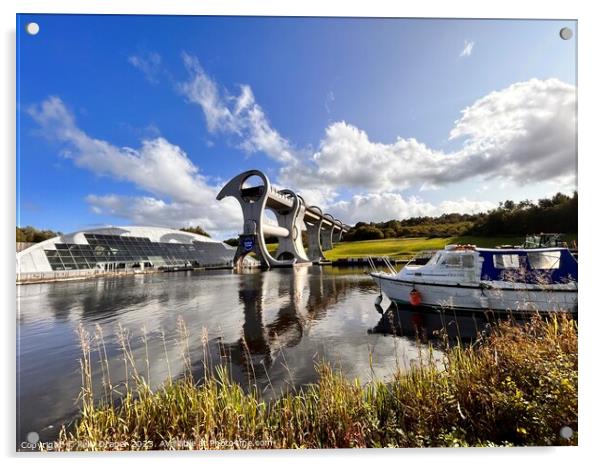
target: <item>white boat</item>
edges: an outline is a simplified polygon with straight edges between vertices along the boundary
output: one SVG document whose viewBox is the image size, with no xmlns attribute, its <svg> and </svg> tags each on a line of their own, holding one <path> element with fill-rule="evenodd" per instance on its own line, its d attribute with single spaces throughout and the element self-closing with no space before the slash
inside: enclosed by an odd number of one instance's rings
<svg viewBox="0 0 602 466">
<path fill-rule="evenodd" d="M 382 292 L 393 302 L 439 308 L 450 308 L 469 311 L 535 311 L 544 313 L 565 311 L 573 313 L 577 311 L 577 261 L 568 248 L 561 247 L 545 248 L 518 248 L 494 249 L 478 248 L 472 245 L 448 245 L 444 250 L 437 251 L 425 265 L 408 264 L 398 272 L 391 268 L 388 272 L 374 271 L 370 273 Z"/>
</svg>

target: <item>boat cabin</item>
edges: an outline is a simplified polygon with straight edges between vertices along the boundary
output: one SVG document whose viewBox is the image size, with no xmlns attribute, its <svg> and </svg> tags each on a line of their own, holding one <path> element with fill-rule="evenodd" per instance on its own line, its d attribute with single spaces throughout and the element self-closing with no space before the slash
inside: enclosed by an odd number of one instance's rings
<svg viewBox="0 0 602 466">
<path fill-rule="evenodd" d="M 421 266 L 409 264 L 400 274 L 405 276 L 442 281 L 465 282 L 496 281 L 517 282 L 531 284 L 549 284 L 577 282 L 577 261 L 568 249 L 564 248 L 502 249 L 492 249 L 478 248 L 473 245 L 448 245 L 445 249 L 437 252 L 426 264 Z"/>
</svg>

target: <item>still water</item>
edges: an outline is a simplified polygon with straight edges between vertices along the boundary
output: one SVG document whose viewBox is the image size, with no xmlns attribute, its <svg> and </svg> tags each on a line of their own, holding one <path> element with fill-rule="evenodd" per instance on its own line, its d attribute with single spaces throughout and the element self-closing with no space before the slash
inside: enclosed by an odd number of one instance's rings
<svg viewBox="0 0 602 466">
<path fill-rule="evenodd" d="M 79 361 L 81 353 L 77 330 L 81 326 L 91 334 L 102 330 L 109 360 L 111 380 L 114 386 L 126 379 L 118 335 L 120 326 L 128 332 L 130 345 L 141 373 L 155 386 L 169 378 L 180 376 L 186 368 L 182 355 L 182 321 L 189 336 L 189 350 L 193 374 L 202 378 L 205 360 L 219 361 L 226 354 L 234 378 L 245 385 L 252 378 L 267 395 L 316 381 L 315 363 L 328 361 L 350 378 L 357 377 L 365 382 L 374 377 L 387 377 L 398 368 L 404 369 L 416 362 L 425 352 L 421 342 L 432 338 L 443 325 L 453 337 L 459 331 L 462 338 L 472 338 L 485 324 L 474 316 L 445 318 L 436 313 L 424 314 L 411 309 L 390 309 L 380 314 L 373 304 L 378 291 L 370 278 L 361 270 L 315 266 L 237 274 L 231 271 L 184 272 L 132 276 L 84 281 L 25 285 L 17 287 L 19 305 L 17 337 L 17 397 L 18 443 L 30 432 L 38 432 L 41 441 L 55 440 L 62 424 L 72 422 L 78 412 L 77 398 L 81 384 Z M 100 387 L 102 375 L 98 355 L 93 353 L 95 383 Z M 203 340 L 207 342 L 208 356 L 203 357 Z"/>
</svg>

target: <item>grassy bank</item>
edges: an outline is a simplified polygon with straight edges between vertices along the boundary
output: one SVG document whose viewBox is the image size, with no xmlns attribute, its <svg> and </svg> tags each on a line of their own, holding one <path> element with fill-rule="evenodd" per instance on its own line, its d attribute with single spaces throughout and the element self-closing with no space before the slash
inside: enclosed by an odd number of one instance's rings
<svg viewBox="0 0 602 466">
<path fill-rule="evenodd" d="M 525 238 L 511 237 L 492 237 L 456 236 L 455 237 L 437 238 L 428 238 L 424 237 L 412 238 L 396 238 L 377 240 L 347 242 L 335 243 L 333 249 L 324 253 L 327 259 L 331 260 L 335 260 L 339 258 L 351 258 L 371 256 L 386 256 L 400 258 L 400 257 L 411 256 L 421 251 L 428 250 L 436 250 L 444 248 L 448 244 L 475 244 L 482 247 L 492 247 L 502 244 L 521 244 Z"/>
<path fill-rule="evenodd" d="M 272 401 L 264 401 L 254 389 L 247 390 L 232 381 L 225 367 L 220 367 L 199 386 L 189 375 L 154 390 L 132 368 L 136 383 L 130 385 L 119 405 L 106 396 L 102 402 L 94 402 L 92 390 L 90 346 L 85 344 L 82 362 L 82 417 L 71 431 L 62 430 L 58 446 L 59 450 L 98 449 L 300 448 L 364 447 L 490 446 L 495 445 L 550 445 L 577 444 L 577 325 L 569 318 L 560 316 L 547 321 L 536 317 L 524 327 L 501 323 L 477 345 L 469 347 L 448 347 L 443 367 L 429 357 L 430 351 L 426 347 L 422 363 L 407 372 L 396 372 L 388 381 L 374 380 L 362 386 L 357 380 L 348 380 L 327 365 L 318 365 L 319 381 L 298 391 L 283 393 Z M 563 439 L 558 432 L 567 425 L 575 432 L 570 439 Z M 128 360 L 127 344 L 124 344 L 124 361 Z"/>
<path fill-rule="evenodd" d="M 411 238 L 395 238 L 375 240 L 358 241 L 335 243 L 333 249 L 328 251 L 323 251 L 328 260 L 335 260 L 341 258 L 354 258 L 374 256 L 404 257 L 425 250 L 436 250 L 445 247 L 445 245 L 454 243 L 463 244 L 475 244 L 482 247 L 492 247 L 502 244 L 522 244 L 524 237 L 485 237 L 463 236 L 450 236 L 452 237 L 436 238 L 419 237 Z M 277 248 L 277 244 L 272 243 L 267 245 L 270 252 L 275 252 Z"/>
<path fill-rule="evenodd" d="M 523 243 L 525 237 L 493 236 L 486 237 L 480 236 L 451 236 L 440 238 L 414 237 L 413 238 L 405 237 L 374 240 L 358 241 L 335 243 L 332 250 L 324 251 L 325 257 L 329 260 L 336 260 L 340 258 L 358 258 L 370 256 L 388 256 L 394 258 L 404 258 L 425 250 L 440 250 L 448 244 L 474 244 L 480 247 L 493 247 L 507 244 L 518 245 Z M 267 244 L 269 252 L 275 252 L 278 244 Z M 567 241 L 576 240 L 577 236 L 573 234 L 565 235 Z"/>
</svg>

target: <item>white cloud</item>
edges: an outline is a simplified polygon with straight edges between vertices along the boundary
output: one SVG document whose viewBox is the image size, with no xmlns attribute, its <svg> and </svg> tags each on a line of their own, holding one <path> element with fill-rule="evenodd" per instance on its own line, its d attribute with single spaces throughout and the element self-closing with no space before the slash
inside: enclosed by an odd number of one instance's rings
<svg viewBox="0 0 602 466">
<path fill-rule="evenodd" d="M 334 122 L 326 128 L 324 137 L 313 154 L 295 148 L 270 125 L 249 86 L 242 85 L 238 96 L 232 96 L 226 91 L 220 92 L 215 81 L 208 77 L 196 58 L 184 54 L 184 59 L 192 78 L 179 86 L 190 101 L 199 104 L 205 113 L 208 130 L 213 133 L 222 132 L 237 138 L 239 146 L 248 152 L 262 151 L 280 164 L 278 184 L 315 194 L 320 190 L 325 191 L 321 198 L 346 189 L 374 192 L 399 191 L 412 187 L 429 190 L 477 177 L 524 185 L 544 181 L 554 183 L 570 179 L 575 180 L 576 150 L 575 144 L 576 88 L 556 79 L 525 81 L 490 93 L 463 110 L 450 133 L 450 140 L 463 139 L 463 147 L 454 151 L 436 150 L 413 138 L 399 138 L 391 144 L 371 140 L 365 131 L 344 121 Z M 474 42 L 466 42 L 466 53 L 471 53 Z"/>
<path fill-rule="evenodd" d="M 313 158 L 302 166 L 284 166 L 280 174 L 283 183 L 318 189 L 322 186 L 337 187 L 345 187 L 378 191 L 403 190 L 418 182 L 428 181 L 439 170 L 444 161 L 445 154 L 433 150 L 413 139 L 398 139 L 394 144 L 386 144 L 370 141 L 367 133 L 345 122 L 335 122 L 326 129 L 326 134 Z"/>
<path fill-rule="evenodd" d="M 215 198 L 219 187 L 210 185 L 181 148 L 160 137 L 141 141 L 141 148 L 117 147 L 105 141 L 92 138 L 77 127 L 73 116 L 59 97 L 50 97 L 39 105 L 30 107 L 27 111 L 40 126 L 43 134 L 64 144 L 63 156 L 69 158 L 78 166 L 89 170 L 99 175 L 133 183 L 138 188 L 156 196 L 148 197 L 89 196 L 88 201 L 96 212 L 111 213 L 145 225 L 149 222 L 169 226 L 188 225 L 203 218 L 203 228 L 214 230 L 230 230 L 238 228 L 241 221 L 240 208 L 229 203 L 220 203 Z"/>
<path fill-rule="evenodd" d="M 295 191 L 302 197 L 305 202 L 306 206 L 317 206 L 323 208 L 328 205 L 332 203 L 332 201 L 338 197 L 338 193 L 332 189 L 327 186 L 322 187 L 317 189 L 307 188 L 302 188 Z"/>
<path fill-rule="evenodd" d="M 150 83 L 155 84 L 159 82 L 159 75 L 161 71 L 161 57 L 158 53 L 152 52 L 149 52 L 138 55 L 133 55 L 128 57 L 128 62 L 143 73 L 145 77 Z"/>
<path fill-rule="evenodd" d="M 217 202 L 210 202 L 200 209 L 198 203 L 174 202 L 169 202 L 149 196 L 124 196 L 111 194 L 106 196 L 88 195 L 86 200 L 93 212 L 126 219 L 134 225 L 168 226 L 175 227 L 200 225 L 214 237 L 223 238 L 235 236 L 240 228 L 243 216 L 239 214 L 240 208 L 233 199 L 227 199 L 218 204 Z"/>
<path fill-rule="evenodd" d="M 466 161 L 453 167 L 451 175 L 467 177 L 472 169 L 491 177 L 496 176 L 509 179 L 521 184 L 564 178 L 576 175 L 576 88 L 556 79 L 541 80 L 534 79 L 514 84 L 500 91 L 490 93 L 462 111 L 462 115 L 450 133 L 450 139 L 466 138 L 461 153 Z"/>
<path fill-rule="evenodd" d="M 313 157 L 301 165 L 281 167 L 281 184 L 317 189 L 328 185 L 331 189 L 352 188 L 378 192 L 403 190 L 412 186 L 421 186 L 425 189 L 454 183 L 477 177 L 511 181 L 518 185 L 545 181 L 554 182 L 575 176 L 576 152 L 575 138 L 576 98 L 575 87 L 555 79 L 543 80 L 534 79 L 512 85 L 500 91 L 492 92 L 465 109 L 450 133 L 450 139 L 464 139 L 462 149 L 446 153 L 433 149 L 411 138 L 400 138 L 389 144 L 371 141 L 366 132 L 343 121 L 331 124 Z"/>
<path fill-rule="evenodd" d="M 183 59 L 190 76 L 188 81 L 179 84 L 179 89 L 189 101 L 198 105 L 202 108 L 205 116 L 208 130 L 212 133 L 220 132 L 236 139 L 237 146 L 249 153 L 262 152 L 280 163 L 295 164 L 296 158 L 289 141 L 282 137 L 276 130 L 272 128 L 264 111 L 256 102 L 251 88 L 247 85 L 240 86 L 240 95 L 234 96 L 225 90 L 221 91 L 215 81 L 208 76 L 201 66 L 197 58 L 183 53 Z"/>
<path fill-rule="evenodd" d="M 455 213 L 464 214 L 473 214 L 487 211 L 496 207 L 495 203 L 488 201 L 479 201 L 469 200 L 465 198 L 462 198 L 458 200 L 447 200 L 442 202 L 437 206 L 435 215 Z"/>
<path fill-rule="evenodd" d="M 465 199 L 454 201 L 442 201 L 438 206 L 414 196 L 406 198 L 396 192 L 385 192 L 383 193 L 370 193 L 359 195 L 355 195 L 349 200 L 339 201 L 328 207 L 328 211 L 337 218 L 343 219 L 350 224 L 354 224 L 360 221 L 371 221 L 380 222 L 395 219 L 402 219 L 419 216 L 436 216 L 446 213 L 473 213 L 486 211 L 495 207 L 495 204 L 487 201 L 473 201 Z"/>
<path fill-rule="evenodd" d="M 464 45 L 464 47 L 459 56 L 462 57 L 468 57 L 472 55 L 473 48 L 475 44 L 475 42 L 473 41 L 469 41 L 465 40 Z"/>
</svg>

